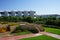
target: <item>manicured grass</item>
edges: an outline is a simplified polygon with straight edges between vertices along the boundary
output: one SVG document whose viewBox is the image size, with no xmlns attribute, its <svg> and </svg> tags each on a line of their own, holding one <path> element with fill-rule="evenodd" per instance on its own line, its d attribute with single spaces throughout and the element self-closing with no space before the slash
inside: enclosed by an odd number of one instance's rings
<svg viewBox="0 0 60 40">
<path fill-rule="evenodd" d="M 15 36 L 21 35 L 30 34 L 32 32 L 26 31 L 24 32 L 19 32 L 15 33 L 14 32 Z"/>
<path fill-rule="evenodd" d="M 21 40 L 60 40 L 46 35 L 42 35 L 40 36 L 28 38 L 20 39 Z"/>
<path fill-rule="evenodd" d="M 48 32 L 60 35 L 60 29 L 52 28 L 45 28 L 45 31 Z"/>
</svg>

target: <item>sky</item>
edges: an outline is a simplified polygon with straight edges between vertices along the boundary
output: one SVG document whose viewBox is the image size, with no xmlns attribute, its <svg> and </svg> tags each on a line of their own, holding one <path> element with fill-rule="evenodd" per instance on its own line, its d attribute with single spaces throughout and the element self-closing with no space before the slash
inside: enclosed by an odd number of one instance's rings
<svg viewBox="0 0 60 40">
<path fill-rule="evenodd" d="M 26 11 L 36 11 L 37 16 L 38 15 L 42 15 L 55 14 L 59 14 L 60 16 L 60 0 L 0 0 L 0 11 L 12 10 L 10 11 L 16 10 L 23 11 L 21 10 Z"/>
</svg>

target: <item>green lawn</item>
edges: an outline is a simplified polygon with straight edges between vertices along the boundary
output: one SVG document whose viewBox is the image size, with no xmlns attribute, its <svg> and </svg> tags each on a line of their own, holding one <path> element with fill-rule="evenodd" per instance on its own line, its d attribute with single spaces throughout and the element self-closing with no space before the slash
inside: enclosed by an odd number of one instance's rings
<svg viewBox="0 0 60 40">
<path fill-rule="evenodd" d="M 60 35 L 60 29 L 52 28 L 45 28 L 45 31 L 48 32 Z"/>
<path fill-rule="evenodd" d="M 60 40 L 46 35 L 42 35 L 40 36 L 28 38 L 20 39 L 21 40 Z"/>
<path fill-rule="evenodd" d="M 26 31 L 24 32 L 19 32 L 15 33 L 14 32 L 15 36 L 21 35 L 30 34 L 32 32 Z"/>
</svg>

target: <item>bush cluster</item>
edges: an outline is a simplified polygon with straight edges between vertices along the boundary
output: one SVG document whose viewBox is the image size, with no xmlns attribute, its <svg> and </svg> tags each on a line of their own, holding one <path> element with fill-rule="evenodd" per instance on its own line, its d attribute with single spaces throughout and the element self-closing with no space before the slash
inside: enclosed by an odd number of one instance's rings
<svg viewBox="0 0 60 40">
<path fill-rule="evenodd" d="M 38 25 L 35 26 L 35 25 L 24 25 L 24 26 L 18 26 L 18 27 L 16 27 L 16 29 L 12 33 L 14 33 L 19 31 L 20 32 L 21 31 L 22 33 L 23 31 L 29 31 L 33 33 L 38 33 L 39 31 L 44 31 L 44 29 L 40 26 L 39 28 Z M 36 28 L 37 27 L 37 28 Z M 20 31 L 19 30 L 20 30 Z"/>
<path fill-rule="evenodd" d="M 12 17 L 13 16 L 3 17 L 4 16 L 0 17 L 0 21 L 1 21 L 5 22 L 1 24 L 4 24 L 6 22 L 20 22 L 20 21 L 32 23 L 41 24 L 50 25 L 54 25 L 51 27 L 55 26 L 59 26 L 54 28 L 60 28 L 60 18 L 52 17 L 53 16 L 47 17 L 45 18 L 40 16 L 35 18 L 29 16 L 27 17 L 20 17 L 16 16 Z"/>
<path fill-rule="evenodd" d="M 5 16 L 7 17 L 1 16 L 0 19 L 0 21 L 7 22 L 18 22 L 23 21 L 33 23 L 34 20 L 35 19 L 29 16 L 27 17 L 23 17 L 13 16 Z"/>
</svg>

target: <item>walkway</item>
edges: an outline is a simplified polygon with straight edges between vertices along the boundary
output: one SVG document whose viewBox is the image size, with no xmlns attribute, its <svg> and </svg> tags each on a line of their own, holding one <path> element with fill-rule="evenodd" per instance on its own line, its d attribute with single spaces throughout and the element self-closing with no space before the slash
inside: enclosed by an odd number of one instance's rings
<svg viewBox="0 0 60 40">
<path fill-rule="evenodd" d="M 17 36 L 13 36 L 9 37 L 0 38 L 0 40 L 16 40 L 24 38 L 32 37 L 41 35 L 43 34 L 38 33 L 36 34 L 29 34 Z"/>
<path fill-rule="evenodd" d="M 60 39 L 60 35 L 50 33 L 46 32 L 41 32 L 41 34 L 44 34 L 55 38 Z"/>
<path fill-rule="evenodd" d="M 9 37 L 0 38 L 0 40 L 16 40 L 24 38 L 33 37 L 38 36 L 44 34 L 55 38 L 60 39 L 60 35 L 58 35 L 46 32 L 39 32 L 41 33 L 33 34 L 29 34 L 17 36 L 13 36 Z"/>
</svg>

